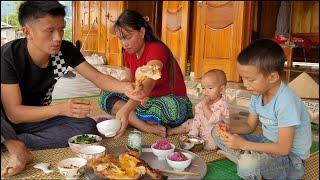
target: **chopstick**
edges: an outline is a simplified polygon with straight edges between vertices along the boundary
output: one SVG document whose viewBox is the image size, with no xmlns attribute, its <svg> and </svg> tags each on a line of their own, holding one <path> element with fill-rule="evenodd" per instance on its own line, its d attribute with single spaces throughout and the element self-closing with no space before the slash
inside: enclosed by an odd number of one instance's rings
<svg viewBox="0 0 320 180">
<path fill-rule="evenodd" d="M 184 171 L 180 171 L 168 170 L 160 169 L 158 170 L 164 173 L 168 173 L 178 175 L 185 175 L 196 176 L 200 176 L 200 173 L 188 172 Z"/>
</svg>

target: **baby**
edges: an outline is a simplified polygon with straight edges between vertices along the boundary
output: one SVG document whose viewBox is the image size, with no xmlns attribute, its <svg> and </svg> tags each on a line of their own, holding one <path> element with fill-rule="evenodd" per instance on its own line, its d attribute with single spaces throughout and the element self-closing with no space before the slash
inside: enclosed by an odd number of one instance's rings
<svg viewBox="0 0 320 180">
<path fill-rule="evenodd" d="M 229 115 L 229 109 L 227 104 L 225 100 L 223 99 L 222 94 L 225 90 L 227 81 L 225 73 L 222 70 L 214 69 L 207 72 L 203 75 L 201 79 L 201 83 L 203 98 L 195 107 L 195 115 L 194 119 L 190 119 L 184 123 L 180 126 L 166 130 L 168 135 L 188 133 L 189 136 L 197 136 L 202 138 L 205 140 L 205 144 L 204 149 L 208 150 L 212 150 L 217 148 L 217 147 L 211 135 L 211 131 L 214 125 L 219 121 L 224 121 L 224 123 L 228 123 Z"/>
</svg>

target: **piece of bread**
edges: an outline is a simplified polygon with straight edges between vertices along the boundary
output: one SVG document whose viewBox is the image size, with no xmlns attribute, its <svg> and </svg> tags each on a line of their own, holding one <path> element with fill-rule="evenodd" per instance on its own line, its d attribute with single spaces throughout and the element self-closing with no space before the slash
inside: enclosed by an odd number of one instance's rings
<svg viewBox="0 0 320 180">
<path fill-rule="evenodd" d="M 135 73 L 135 77 L 136 81 L 135 81 L 137 86 L 140 86 L 144 80 L 149 78 L 155 80 L 157 80 L 161 78 L 161 76 L 160 67 L 157 65 L 143 65 L 145 66 L 138 67 Z"/>
</svg>

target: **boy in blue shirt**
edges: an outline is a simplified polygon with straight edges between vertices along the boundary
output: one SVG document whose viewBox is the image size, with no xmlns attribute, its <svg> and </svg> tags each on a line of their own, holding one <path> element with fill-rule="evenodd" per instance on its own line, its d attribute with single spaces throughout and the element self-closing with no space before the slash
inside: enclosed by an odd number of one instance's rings
<svg viewBox="0 0 320 180">
<path fill-rule="evenodd" d="M 246 121 L 234 121 L 227 125 L 227 131 L 224 136 L 219 137 L 219 132 L 221 124 L 212 129 L 212 135 L 218 146 L 229 159 L 237 163 L 237 170 L 240 177 L 247 179 L 301 179 L 304 173 L 305 160 L 309 157 L 311 144 L 311 126 L 307 110 L 300 97 L 297 95 L 282 81 L 280 76 L 283 70 L 285 58 L 282 48 L 276 43 L 271 40 L 266 39 L 262 39 L 256 41 L 244 49 L 238 56 L 237 61 L 237 69 L 243 80 L 244 86 L 253 94 L 249 108 L 250 113 Z M 257 136 L 248 134 L 255 130 L 260 122 L 262 125 L 263 135 Z M 240 154 L 235 151 L 236 148 L 242 150 Z"/>
</svg>

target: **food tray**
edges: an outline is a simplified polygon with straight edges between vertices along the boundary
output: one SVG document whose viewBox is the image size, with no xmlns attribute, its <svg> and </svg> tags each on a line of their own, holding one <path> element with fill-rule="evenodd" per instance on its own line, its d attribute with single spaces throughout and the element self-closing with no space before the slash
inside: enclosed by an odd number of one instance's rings
<svg viewBox="0 0 320 180">
<path fill-rule="evenodd" d="M 166 176 L 168 176 L 168 179 L 199 179 L 203 179 L 205 176 L 207 172 L 207 167 L 205 161 L 202 159 L 196 154 L 189 151 L 177 148 L 175 148 L 175 151 L 185 152 L 190 153 L 193 157 L 192 161 L 189 167 L 184 170 L 184 171 L 188 172 L 199 173 L 200 175 L 201 176 L 179 175 L 175 175 L 167 173 L 162 173 Z M 142 153 L 140 157 L 142 159 L 152 168 L 154 169 L 167 170 L 173 170 L 172 168 L 168 166 L 166 160 L 158 160 L 158 158 L 153 154 L 151 149 L 150 146 L 144 145 L 142 149 Z M 93 169 L 87 166 L 85 166 L 84 171 L 84 175 L 85 179 L 90 180 L 101 180 L 103 179 L 94 174 Z M 116 147 L 118 148 L 108 149 L 107 148 L 106 153 L 110 153 L 115 155 L 118 156 L 122 153 L 126 151 L 126 147 Z M 146 174 L 140 179 L 150 179 L 150 177 Z"/>
</svg>

